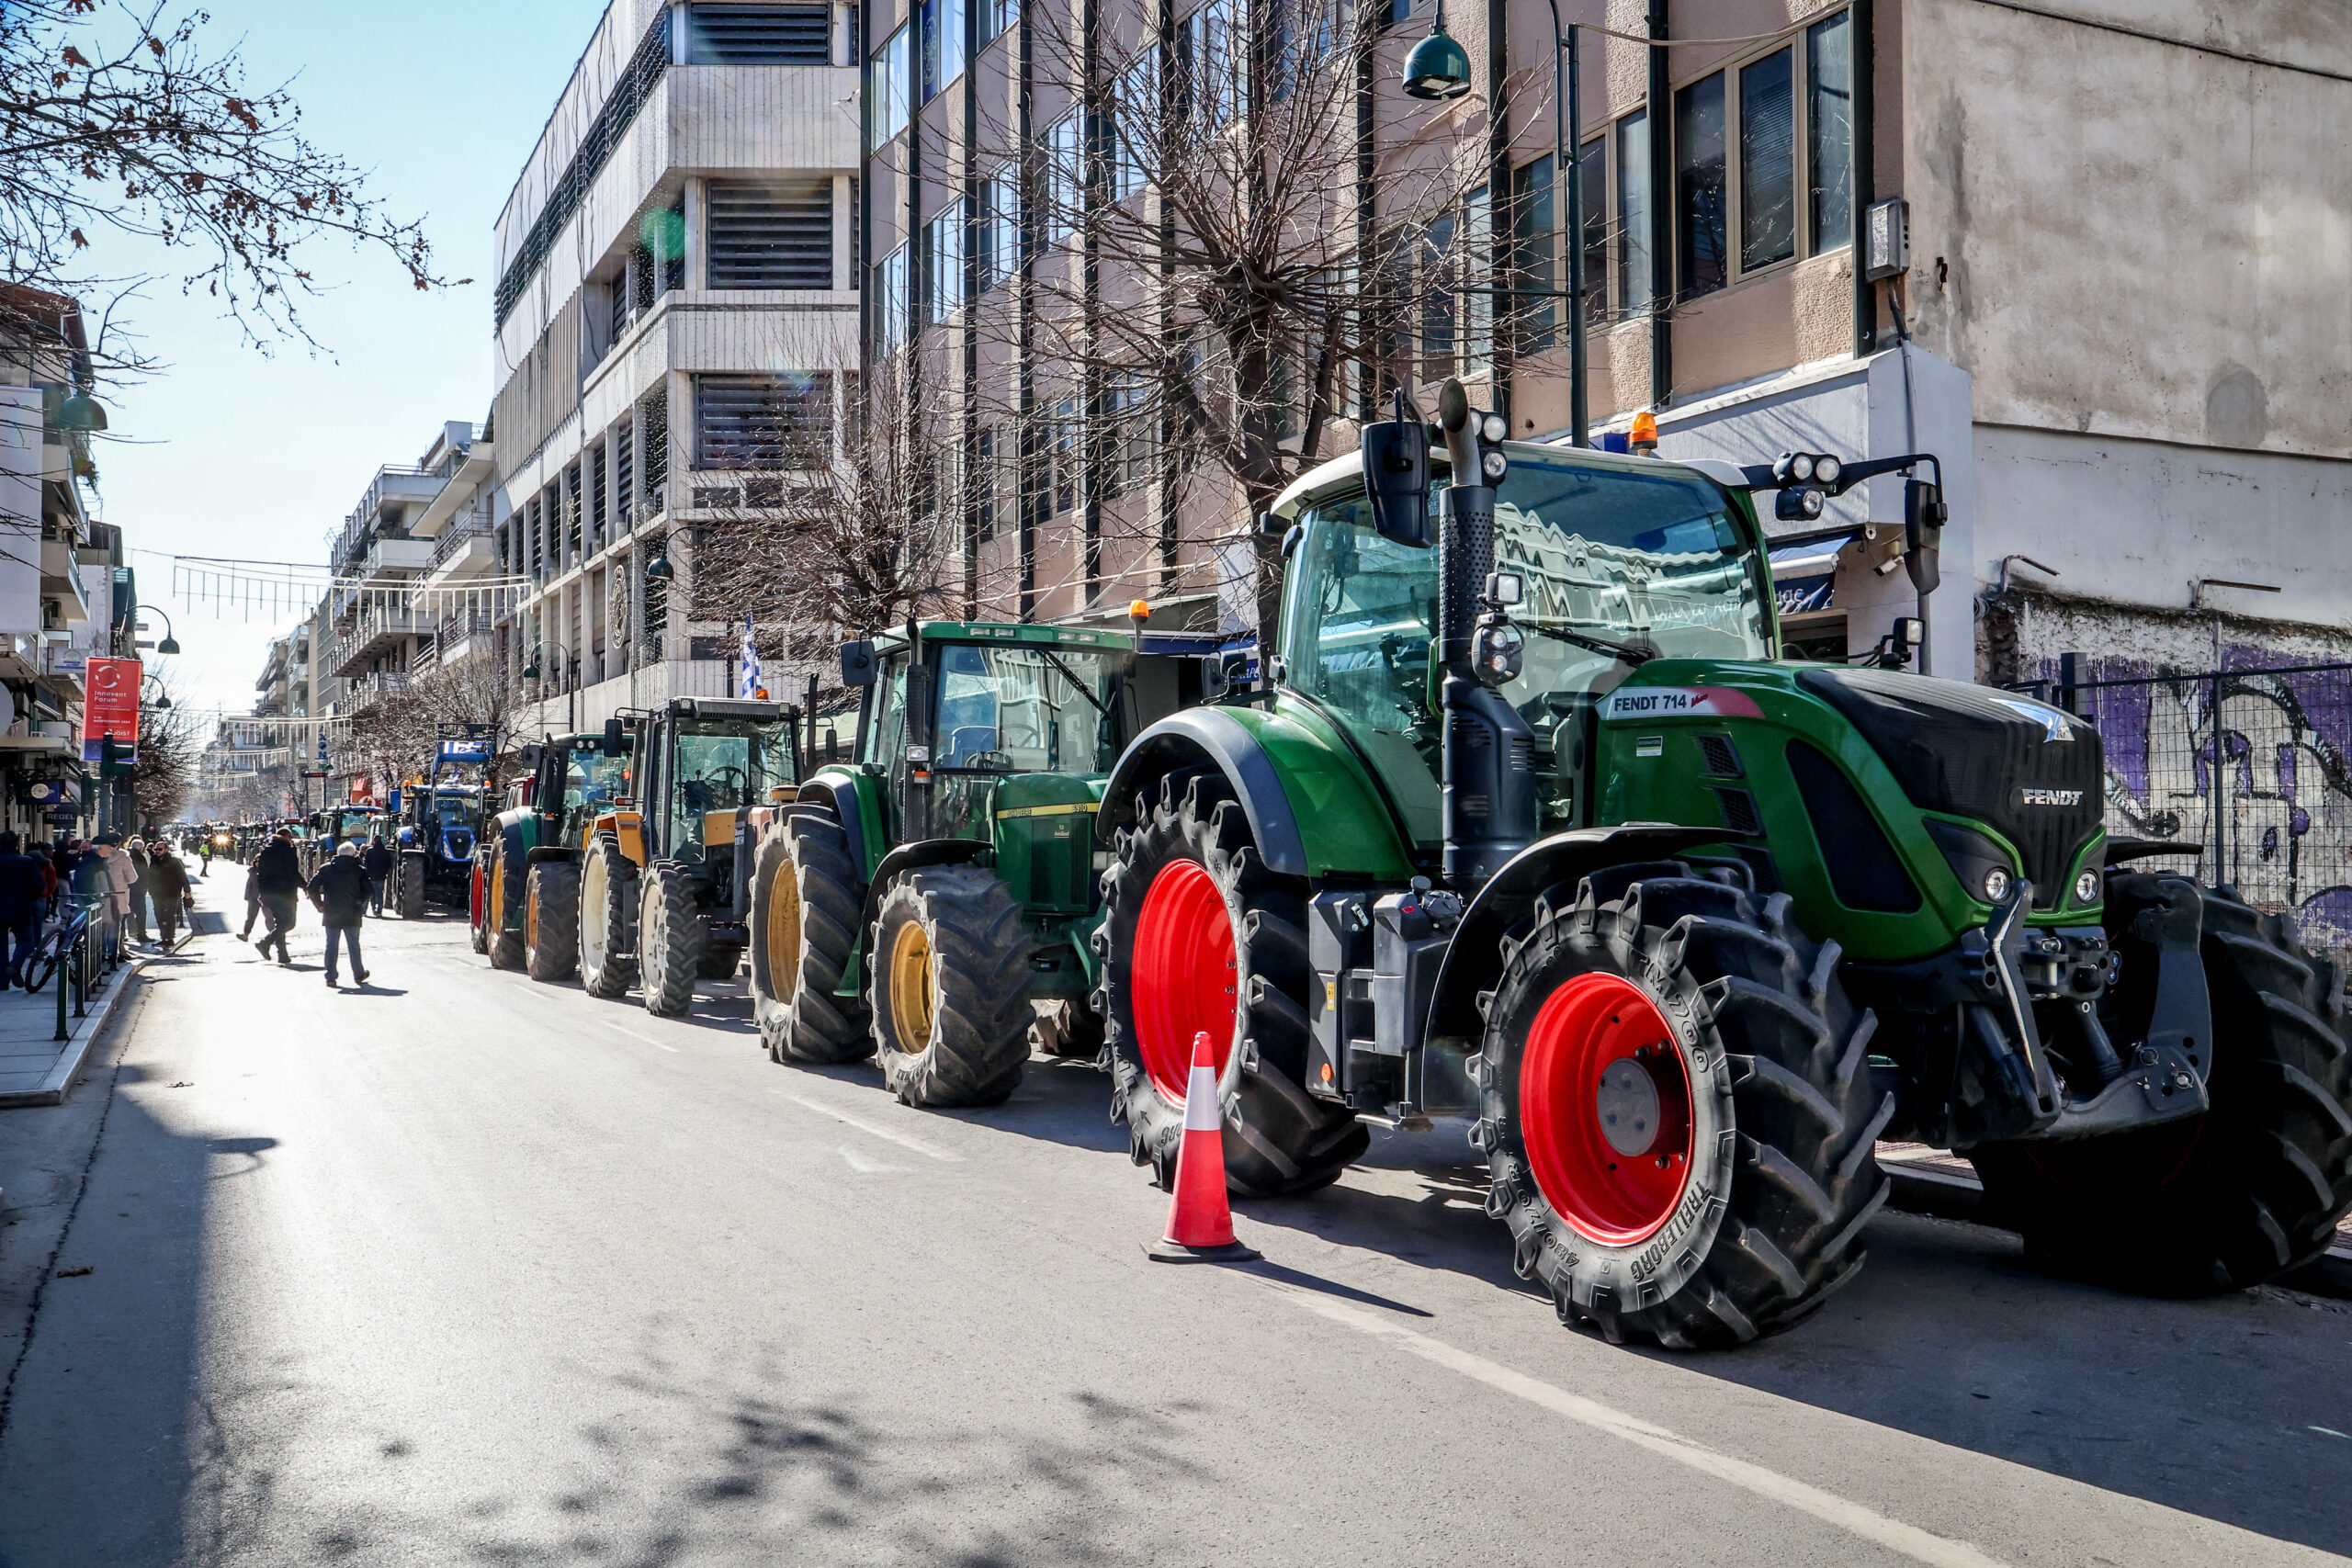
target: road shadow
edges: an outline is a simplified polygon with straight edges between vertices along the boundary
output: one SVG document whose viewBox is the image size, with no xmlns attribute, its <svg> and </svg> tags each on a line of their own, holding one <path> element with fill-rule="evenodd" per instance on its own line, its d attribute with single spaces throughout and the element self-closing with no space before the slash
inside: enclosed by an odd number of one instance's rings
<svg viewBox="0 0 2352 1568">
<path fill-rule="evenodd" d="M 146 1076 L 123 1066 L 49 1276 L 42 1282 L 28 1343 L 0 1407 L 0 1562 L 15 1568 L 184 1562 L 183 1507 L 197 1480 L 188 1416 L 197 1386 L 196 1344 L 202 1308 L 204 1247 L 213 1180 L 255 1168 L 274 1137 L 209 1136 L 166 1126 L 128 1092 Z"/>
<path fill-rule="evenodd" d="M 531 1463 L 473 1468 L 456 1483 L 433 1438 L 392 1428 L 285 1431 L 275 1444 L 318 1444 L 373 1483 L 339 1490 L 366 1500 L 328 1502 L 283 1488 L 267 1449 L 232 1456 L 196 1508 L 206 1562 L 260 1557 L 310 1562 L 571 1564 L 901 1562 L 991 1568 L 995 1565 L 1145 1564 L 1165 1561 L 1153 1538 L 1132 1528 L 1134 1500 L 1208 1487 L 1216 1477 L 1194 1458 L 1212 1413 L 1181 1397 L 1136 1405 L 1083 1389 L 1047 1386 L 1000 1416 L 918 1420 L 876 1396 L 871 1385 L 808 1387 L 788 1350 L 747 1348 L 699 1375 L 679 1370 L 700 1353 L 655 1323 L 624 1371 L 565 1381 L 585 1416 L 535 1440 Z M 224 1389 L 224 1408 L 247 1395 Z"/>
<path fill-rule="evenodd" d="M 2352 1466 L 2352 1440 L 2316 1430 L 2352 1431 L 2352 1306 L 2273 1288 L 2188 1301 L 2143 1299 L 2045 1275 L 2027 1268 L 2016 1236 L 1975 1224 L 1884 1211 L 1869 1226 L 1870 1261 L 1850 1284 L 1795 1329 L 1736 1350 L 1698 1354 L 1628 1349 L 1702 1375 L 2324 1551 L 2352 1554 L 2352 1500 L 2342 1482 Z M 1375 1134 L 1369 1155 L 1337 1185 L 1298 1201 L 1235 1203 L 1250 1221 L 1476 1279 L 1542 1303 L 1530 1333 L 1554 1332 L 1548 1291 L 1515 1278 L 1507 1230 L 1484 1213 L 1485 1169 L 1453 1124 L 1421 1134 Z"/>
</svg>

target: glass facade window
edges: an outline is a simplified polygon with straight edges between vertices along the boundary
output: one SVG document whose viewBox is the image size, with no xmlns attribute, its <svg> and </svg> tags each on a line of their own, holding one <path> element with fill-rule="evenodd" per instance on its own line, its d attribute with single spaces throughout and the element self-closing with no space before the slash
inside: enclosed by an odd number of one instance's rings
<svg viewBox="0 0 2352 1568">
<path fill-rule="evenodd" d="M 1518 351 L 1524 355 L 1554 346 L 1558 314 L 1551 292 L 1559 288 L 1555 263 L 1555 212 L 1553 159 L 1545 155 L 1520 166 L 1513 174 L 1513 253 L 1519 286 L 1532 292 L 1520 299 L 1515 315 Z"/>
<path fill-rule="evenodd" d="M 866 106 L 869 152 L 879 148 L 908 128 L 911 115 L 913 82 L 913 37 L 911 29 L 903 26 L 888 37 L 867 64 Z"/>
<path fill-rule="evenodd" d="M 1609 316 L 1607 176 L 1606 141 L 1600 137 L 1584 142 L 1578 152 L 1577 164 L 1583 222 L 1585 318 L 1589 325 L 1604 321 Z"/>
<path fill-rule="evenodd" d="M 1617 295 L 1620 310 L 1630 312 L 1646 310 L 1651 304 L 1655 271 L 1652 254 L 1651 172 L 1647 112 L 1639 110 L 1620 119 L 1616 126 L 1619 242 Z"/>
<path fill-rule="evenodd" d="M 977 287 L 984 292 L 998 286 L 1018 270 L 1020 264 L 1020 209 L 1018 178 L 1012 165 L 1002 165 L 989 177 L 978 183 L 972 212 L 972 243 L 977 264 Z"/>
<path fill-rule="evenodd" d="M 966 0 L 922 0 L 920 12 L 922 63 L 922 101 L 928 102 L 961 74 L 965 67 Z"/>
<path fill-rule="evenodd" d="M 944 322 L 957 311 L 964 302 L 965 273 L 964 245 L 968 224 L 966 204 L 960 197 L 943 208 L 922 230 L 922 319 L 927 326 Z"/>
<path fill-rule="evenodd" d="M 1419 274 L 1421 311 L 1421 352 L 1433 375 L 1442 376 L 1437 366 L 1450 367 L 1455 354 L 1454 296 L 1451 290 L 1455 222 L 1449 214 L 1430 220 L 1422 231 Z"/>
<path fill-rule="evenodd" d="M 1720 289 L 1729 282 L 1727 176 L 1724 73 L 1717 72 L 1674 93 L 1675 204 L 1677 249 L 1676 286 L 1678 298 L 1690 299 Z"/>
<path fill-rule="evenodd" d="M 1043 214 L 1046 244 L 1057 243 L 1073 231 L 1082 215 L 1083 198 L 1084 118 L 1083 110 L 1072 109 L 1046 131 L 1046 210 Z"/>
<path fill-rule="evenodd" d="M 905 342 L 910 303 L 910 258 L 907 245 L 897 246 L 875 265 L 869 298 L 872 315 L 870 328 L 875 355 L 879 358 L 898 349 Z"/>
<path fill-rule="evenodd" d="M 1815 254 L 1852 243 L 1853 145 L 1853 79 L 1849 15 L 1842 13 L 1812 27 L 1806 32 L 1807 137 L 1811 245 Z"/>
<path fill-rule="evenodd" d="M 1793 50 L 1783 49 L 1742 67 L 1739 72 L 1739 150 L 1740 265 L 1743 271 L 1758 269 L 1794 257 L 1797 244 L 1795 194 L 1796 157 Z"/>
</svg>

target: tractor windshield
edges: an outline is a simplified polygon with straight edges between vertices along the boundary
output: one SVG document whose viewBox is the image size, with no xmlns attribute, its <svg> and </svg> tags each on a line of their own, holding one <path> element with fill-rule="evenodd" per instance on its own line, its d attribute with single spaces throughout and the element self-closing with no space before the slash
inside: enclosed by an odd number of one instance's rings
<svg viewBox="0 0 2352 1568">
<path fill-rule="evenodd" d="M 1767 654 L 1766 592 L 1758 562 L 1722 491 L 1698 475 L 1662 464 L 1653 474 L 1514 448 L 1495 515 L 1498 568 L 1523 574 L 1526 597 L 1513 616 L 1529 633 L 1523 672 L 1503 691 L 1536 731 L 1541 752 L 1633 668 L 1623 658 L 1569 640 L 1573 633 L 1634 645 L 1668 658 L 1763 659 Z M 1287 573 L 1282 641 L 1287 684 L 1346 726 L 1381 775 L 1417 843 L 1432 844 L 1440 838 L 1436 689 L 1430 654 L 1438 591 L 1437 551 L 1392 544 L 1373 532 L 1370 506 L 1360 489 L 1314 503 L 1302 515 L 1306 534 Z M 1566 762 L 1554 787 L 1554 820 L 1568 816 L 1573 788 Z"/>
<path fill-rule="evenodd" d="M 599 807 L 627 793 L 626 775 L 628 759 L 626 754 L 606 756 L 601 750 L 591 750 L 574 748 L 568 752 L 564 806 L 567 810 L 583 806 Z M 444 822 L 460 821 L 463 818 L 450 815 L 457 802 L 444 796 Z"/>
<path fill-rule="evenodd" d="M 1125 652 L 1020 645 L 947 645 L 940 650 L 936 768 L 942 772 L 1107 773 L 1116 755 L 1117 737 L 1110 717 L 1114 684 Z"/>
</svg>

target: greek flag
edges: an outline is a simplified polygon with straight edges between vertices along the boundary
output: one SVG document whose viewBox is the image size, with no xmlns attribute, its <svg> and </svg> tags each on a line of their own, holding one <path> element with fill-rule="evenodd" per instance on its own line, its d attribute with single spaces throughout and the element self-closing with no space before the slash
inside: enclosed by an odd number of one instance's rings
<svg viewBox="0 0 2352 1568">
<path fill-rule="evenodd" d="M 741 697 L 752 698 L 757 694 L 762 683 L 762 667 L 754 638 L 752 618 L 747 613 L 741 647 Z"/>
</svg>

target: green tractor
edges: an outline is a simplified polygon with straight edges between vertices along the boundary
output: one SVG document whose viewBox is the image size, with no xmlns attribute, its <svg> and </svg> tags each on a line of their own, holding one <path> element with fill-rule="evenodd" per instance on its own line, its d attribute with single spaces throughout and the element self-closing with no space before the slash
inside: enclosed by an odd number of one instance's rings
<svg viewBox="0 0 2352 1568">
<path fill-rule="evenodd" d="M 798 775 L 795 732 L 800 710 L 763 700 L 679 697 L 662 709 L 607 722 L 604 748 L 631 757 L 626 785 L 575 823 L 560 848 L 534 857 L 532 897 L 545 902 L 551 931 L 559 910 L 568 917 L 562 976 L 577 970 L 589 994 L 615 1000 L 638 983 L 648 1012 L 678 1017 L 689 1011 L 697 982 L 733 976 L 746 947 L 753 807 L 792 788 Z"/>
<path fill-rule="evenodd" d="M 588 732 L 550 736 L 541 744 L 524 747 L 521 759 L 527 776 L 509 786 L 511 805 L 486 822 L 473 849 L 469 918 L 474 951 L 487 954 L 493 967 L 526 970 L 535 979 L 561 979 L 570 974 L 578 920 L 575 910 L 553 908 L 568 892 L 536 874 L 540 863 L 570 863 L 587 820 L 628 791 L 628 748 L 625 738 Z"/>
<path fill-rule="evenodd" d="M 1521 1273 L 1549 1289 L 1562 1321 L 1679 1348 L 1743 1342 L 1800 1321 L 1862 1264 L 1864 1226 L 1888 1193 L 1874 1142 L 1910 1139 L 1963 1152 L 2042 1264 L 2131 1288 L 2180 1293 L 2251 1285 L 2321 1254 L 2352 1200 L 2352 1044 L 2337 969 L 2230 891 L 2135 863 L 2185 847 L 2109 836 L 2099 737 L 2072 714 L 2010 694 L 1887 669 L 1784 662 L 1754 494 L 1777 491 L 1777 514 L 1801 520 L 1864 479 L 1940 470 L 1925 455 L 1853 464 L 1803 454 L 1755 468 L 1514 444 L 1448 382 L 1434 433 L 1407 408 L 1364 430 L 1362 451 L 1303 476 L 1274 507 L 1288 570 L 1269 682 L 1246 699 L 1181 712 L 1141 732 L 1105 786 L 1097 830 L 1114 847 L 1099 935 L 1108 1063 L 1138 1162 L 1172 1167 L 1194 1032 L 1217 1043 L 1230 1179 L 1238 1191 L 1295 1190 L 1332 1179 L 1363 1146 L 1362 1123 L 1419 1128 L 1435 1114 L 1467 1116 Z M 1939 484 L 1903 479 L 1915 575 L 1927 578 L 1942 512 Z"/>
<path fill-rule="evenodd" d="M 1033 1039 L 1054 1054 L 1094 1057 L 1101 1028 L 1087 1004 L 1096 974 L 1088 939 L 1100 918 L 1092 819 L 1103 783 L 1123 745 L 1159 717 L 1202 698 L 1208 643 L 1198 638 L 1060 626 L 933 622 L 842 649 L 843 683 L 865 690 L 852 761 L 817 768 L 788 802 L 765 814 L 752 873 L 752 980 L 763 1043 L 777 1062 L 841 1063 L 871 1056 L 902 1101 L 931 1108 L 1001 1102 L 1020 1082 Z"/>
</svg>

